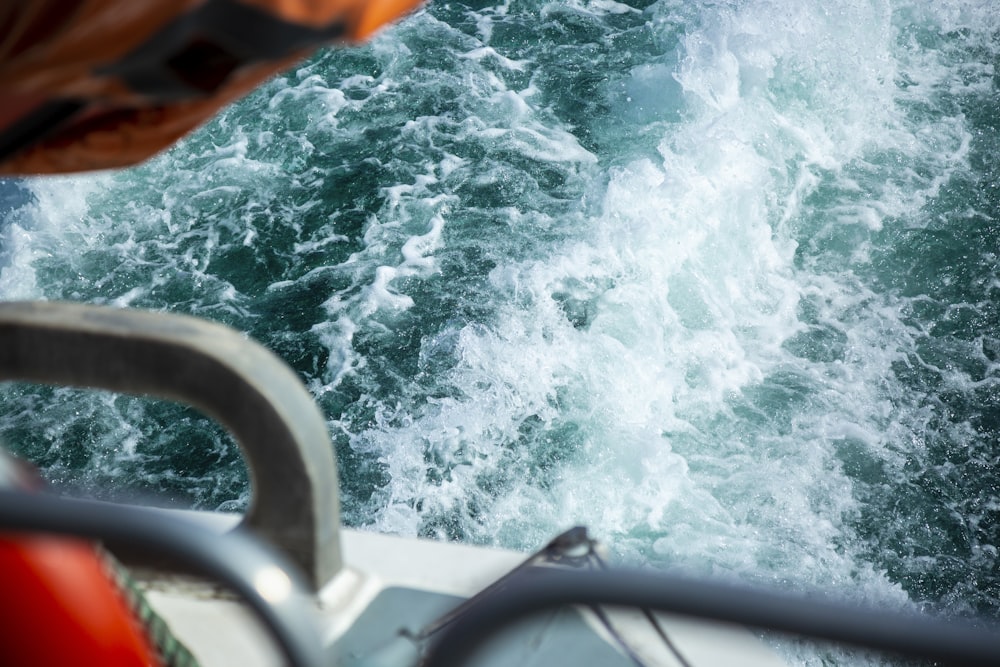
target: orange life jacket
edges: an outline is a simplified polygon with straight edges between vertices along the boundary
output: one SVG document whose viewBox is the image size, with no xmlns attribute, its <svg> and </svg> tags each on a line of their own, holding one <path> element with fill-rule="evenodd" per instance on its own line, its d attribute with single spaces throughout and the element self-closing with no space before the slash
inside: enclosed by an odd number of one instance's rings
<svg viewBox="0 0 1000 667">
<path fill-rule="evenodd" d="M 362 41 L 383 25 L 415 8 L 421 0 L 37 0 L 0 3 L 0 174 L 59 173 L 126 166 L 139 162 L 166 148 L 229 103 L 326 43 Z"/>
</svg>

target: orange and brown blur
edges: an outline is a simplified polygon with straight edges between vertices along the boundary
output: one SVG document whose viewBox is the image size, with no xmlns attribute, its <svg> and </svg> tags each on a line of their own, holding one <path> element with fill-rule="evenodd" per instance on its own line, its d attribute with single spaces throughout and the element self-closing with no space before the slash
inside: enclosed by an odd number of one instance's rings
<svg viewBox="0 0 1000 667">
<path fill-rule="evenodd" d="M 171 145 L 228 104 L 325 45 L 356 43 L 420 5 L 418 0 L 41 0 L 0 6 L 0 175 L 50 174 L 123 167 L 142 161 Z"/>
</svg>

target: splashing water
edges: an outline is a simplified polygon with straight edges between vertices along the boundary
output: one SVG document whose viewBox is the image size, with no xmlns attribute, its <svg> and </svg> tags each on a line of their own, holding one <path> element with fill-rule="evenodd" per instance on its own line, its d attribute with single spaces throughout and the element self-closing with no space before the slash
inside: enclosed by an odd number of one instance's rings
<svg viewBox="0 0 1000 667">
<path fill-rule="evenodd" d="M 830 588 L 853 599 L 997 616 L 1000 606 L 997 570 L 1000 398 L 998 280 L 998 20 L 986 2 L 644 2 L 527 0 L 502 4 L 438 2 L 359 49 L 326 51 L 228 110 L 184 143 L 140 168 L 114 174 L 26 181 L 0 190 L 0 297 L 66 299 L 192 313 L 243 329 L 285 358 L 304 378 L 329 420 L 338 455 L 347 523 L 390 532 L 530 549 L 571 524 L 586 523 L 625 561 L 786 586 Z M 156 494 L 159 501 L 225 510 L 244 507 L 250 490 L 236 448 L 218 428 L 182 409 L 124 397 L 18 386 L 3 388 L 2 437 L 60 486 L 104 497 Z"/>
</svg>

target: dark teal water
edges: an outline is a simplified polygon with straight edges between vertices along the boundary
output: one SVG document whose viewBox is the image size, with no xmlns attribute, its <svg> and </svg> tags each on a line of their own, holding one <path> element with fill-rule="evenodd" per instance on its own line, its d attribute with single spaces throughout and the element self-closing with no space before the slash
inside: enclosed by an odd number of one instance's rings
<svg viewBox="0 0 1000 667">
<path fill-rule="evenodd" d="M 77 300 L 196 314 L 232 325 L 268 345 L 299 372 L 326 414 L 338 453 L 346 523 L 382 531 L 529 549 L 574 523 L 587 523 L 623 560 L 792 587 L 820 587 L 859 600 L 998 616 L 998 459 L 1000 449 L 999 191 L 998 11 L 986 2 L 638 2 L 531 1 L 502 4 L 438 2 L 359 49 L 326 51 L 242 101 L 179 146 L 138 169 L 113 174 L 26 182 L 31 201 L 0 199 L 0 297 Z M 224 434 L 193 413 L 137 399 L 17 386 L 4 388 L 0 425 L 8 446 L 36 461 L 55 484 L 79 493 L 221 509 L 243 508 L 250 494 L 237 450 Z M 808 653 L 794 658 L 810 665 L 842 659 Z"/>
</svg>

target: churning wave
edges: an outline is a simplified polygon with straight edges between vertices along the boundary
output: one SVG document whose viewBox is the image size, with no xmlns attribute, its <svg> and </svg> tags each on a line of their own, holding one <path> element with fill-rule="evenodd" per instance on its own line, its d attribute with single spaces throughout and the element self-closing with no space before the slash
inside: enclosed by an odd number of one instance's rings
<svg viewBox="0 0 1000 667">
<path fill-rule="evenodd" d="M 324 409 L 337 448 L 347 523 L 376 530 L 530 549 L 571 524 L 586 523 L 624 561 L 796 587 L 819 587 L 860 600 L 996 615 L 1000 607 L 997 571 L 1000 314 L 997 307 L 998 39 L 998 13 L 980 2 L 846 2 L 529 1 L 435 3 L 359 49 L 327 51 L 267 85 L 151 164 L 121 173 L 27 181 L 0 191 L 0 294 L 4 298 L 57 298 L 190 313 L 229 323 L 262 341 L 294 365 Z M 3 389 L 2 437 L 62 487 L 101 496 L 155 495 L 161 502 L 227 509 L 244 507 L 250 490 L 235 447 L 220 430 L 186 410 L 123 397 L 17 386 Z"/>
</svg>

